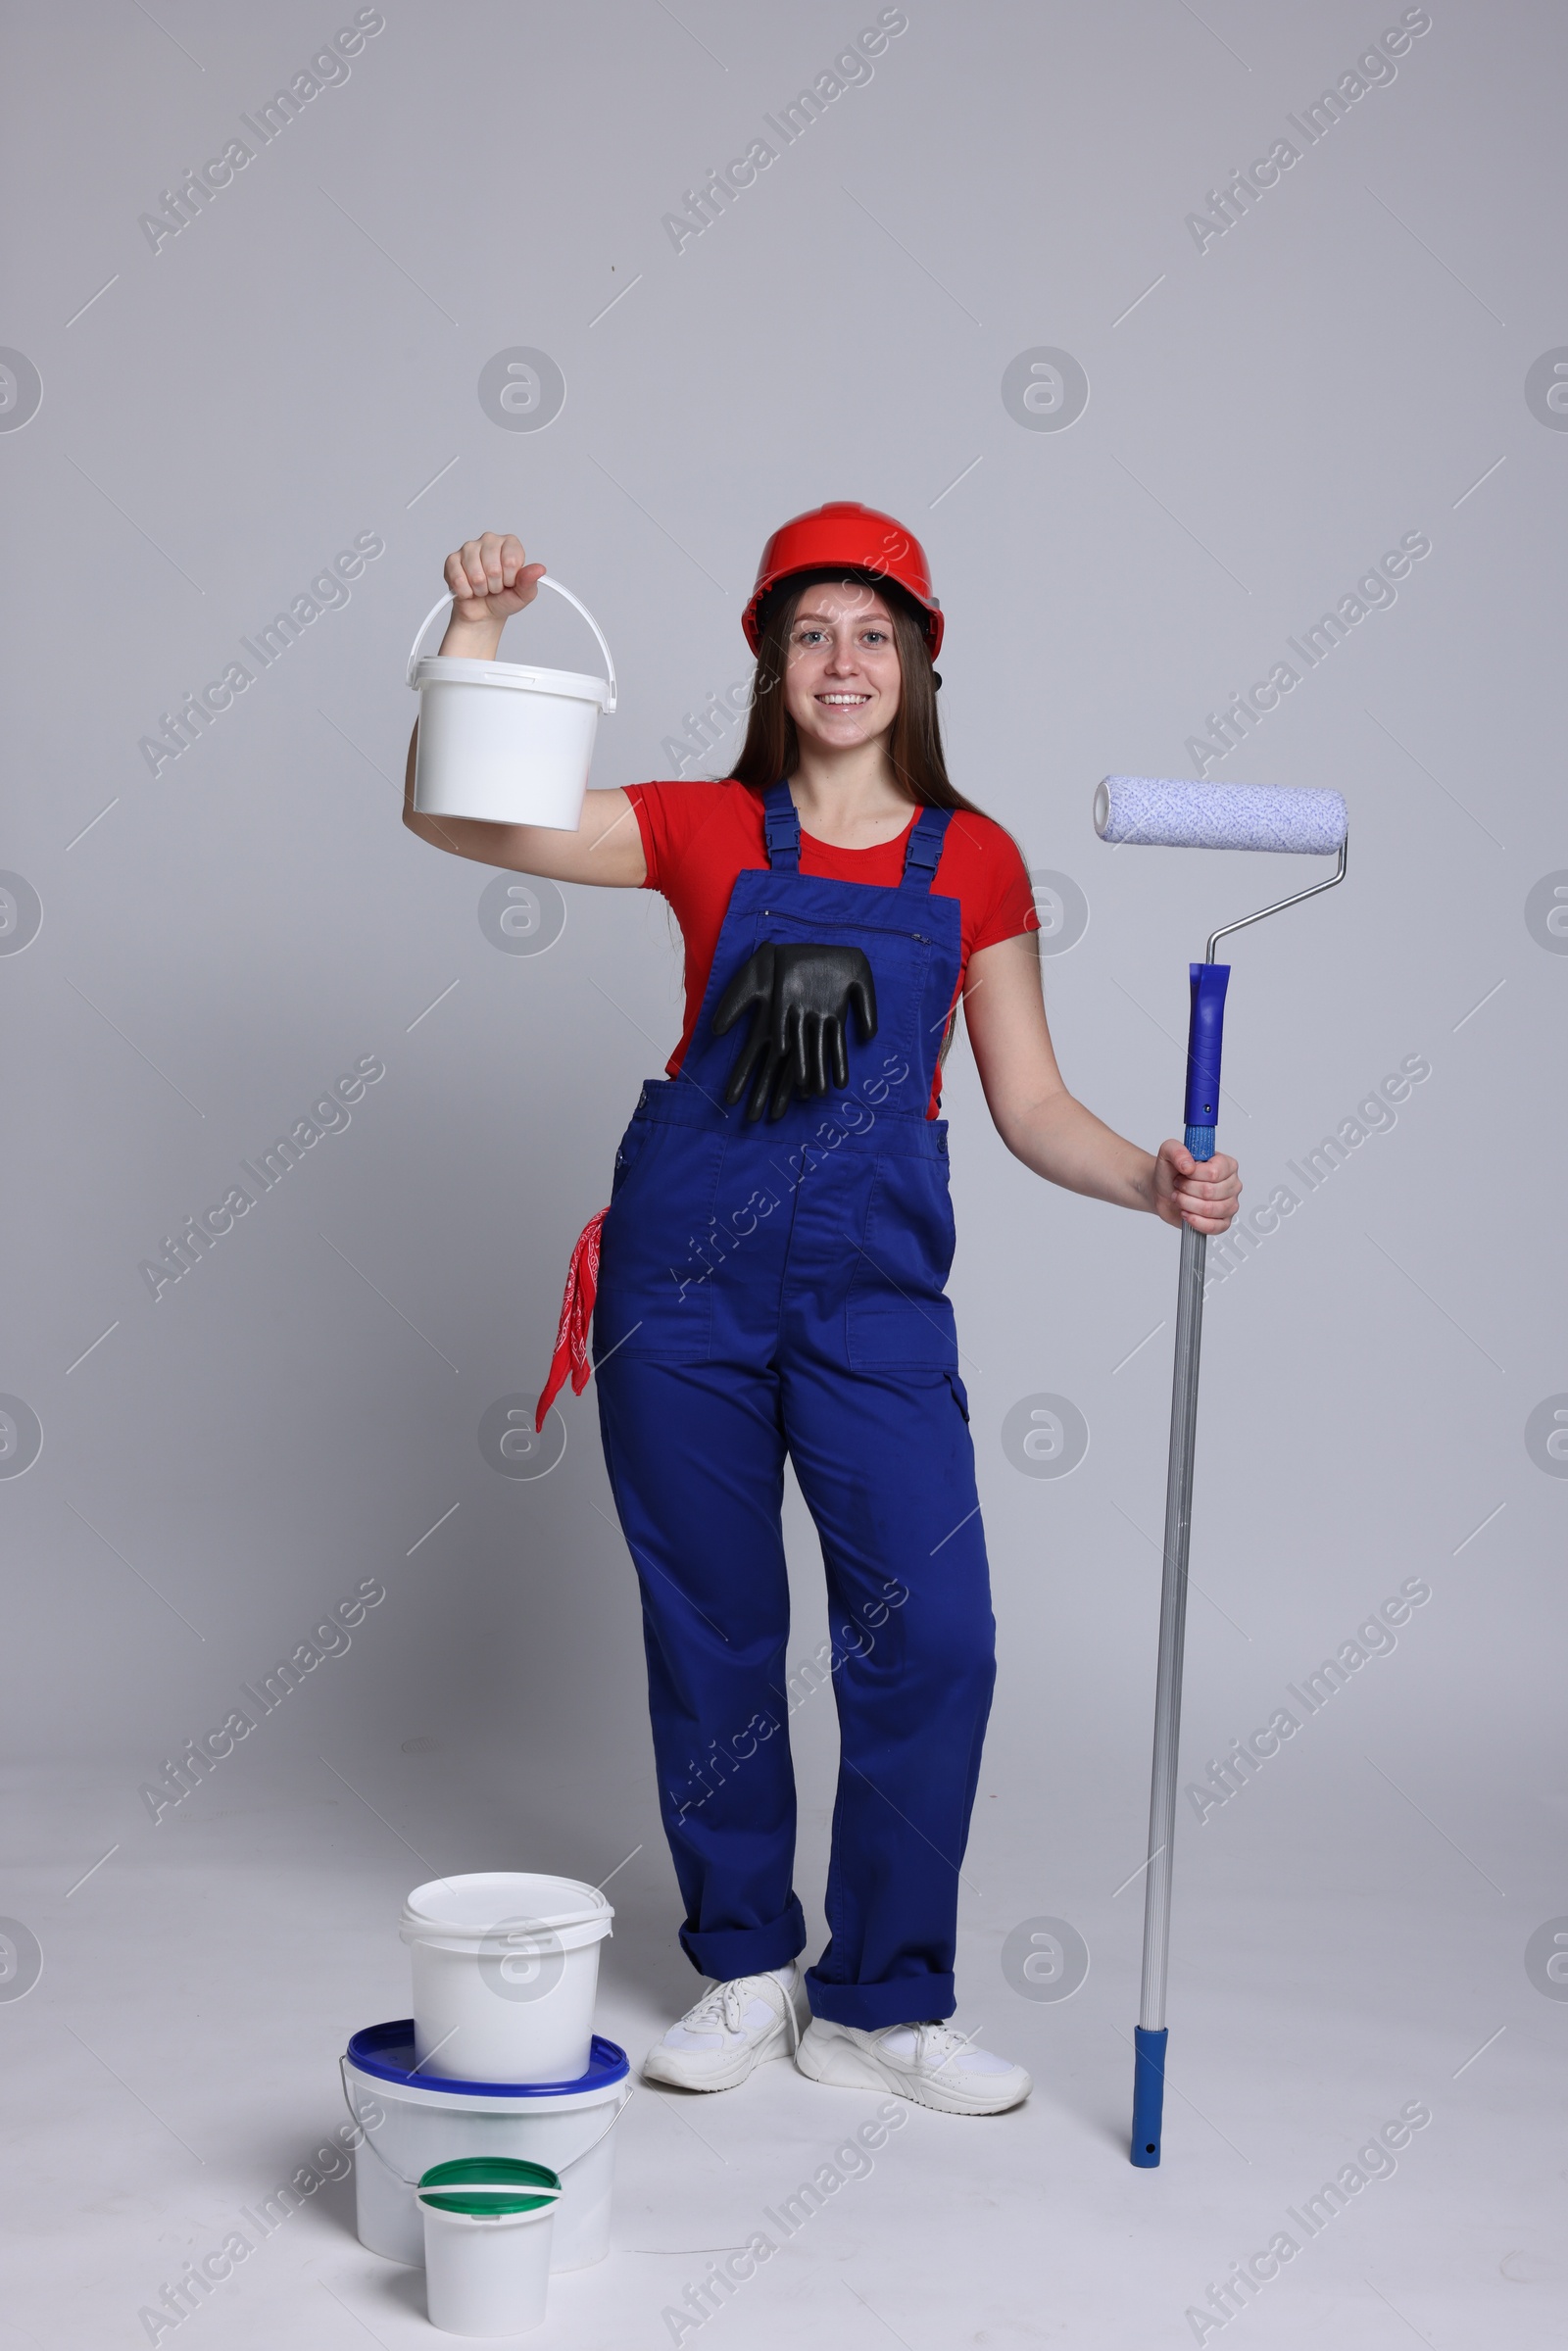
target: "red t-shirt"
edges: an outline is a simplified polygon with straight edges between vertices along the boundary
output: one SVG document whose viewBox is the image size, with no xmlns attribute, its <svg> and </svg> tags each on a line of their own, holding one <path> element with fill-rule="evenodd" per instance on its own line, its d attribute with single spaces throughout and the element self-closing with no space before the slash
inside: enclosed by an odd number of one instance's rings
<svg viewBox="0 0 1568 2351">
<path fill-rule="evenodd" d="M 697 1022 L 735 876 L 742 870 L 767 868 L 761 799 L 742 783 L 692 780 L 627 786 L 642 838 L 647 867 L 645 887 L 661 892 L 675 912 L 685 945 L 685 1017 L 682 1035 L 665 1068 L 676 1075 Z M 988 945 L 1040 928 L 1029 876 L 1014 841 L 989 817 L 959 810 L 950 820 L 932 893 L 959 900 L 961 957 L 958 990 L 970 955 Z M 902 879 L 908 827 L 896 837 L 868 849 L 852 851 L 823 844 L 802 829 L 801 873 L 895 889 Z M 936 1117 L 941 1089 L 939 1066 L 927 1115 Z"/>
</svg>

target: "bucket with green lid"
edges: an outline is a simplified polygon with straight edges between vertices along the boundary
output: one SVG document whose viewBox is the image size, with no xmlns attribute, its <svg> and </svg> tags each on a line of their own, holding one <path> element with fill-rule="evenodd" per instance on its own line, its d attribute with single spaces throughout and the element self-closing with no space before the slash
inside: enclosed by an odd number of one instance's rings
<svg viewBox="0 0 1568 2351">
<path fill-rule="evenodd" d="M 563 2188 L 559 2175 L 540 2163 L 506 2157 L 470 2157 L 440 2163 L 421 2175 L 416 2193 L 424 2230 L 427 2314 L 436 2328 L 466 2337 L 518 2335 L 542 2324 L 546 2314 L 554 2212 Z"/>
</svg>

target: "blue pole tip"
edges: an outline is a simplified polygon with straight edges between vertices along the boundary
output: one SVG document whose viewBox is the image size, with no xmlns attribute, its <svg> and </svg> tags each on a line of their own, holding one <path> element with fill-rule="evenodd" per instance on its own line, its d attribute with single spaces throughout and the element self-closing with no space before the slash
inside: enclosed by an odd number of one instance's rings
<svg viewBox="0 0 1568 2351">
<path fill-rule="evenodd" d="M 1137 2168 L 1157 2168 L 1160 2158 L 1165 2059 L 1167 2029 L 1152 2031 L 1139 2027 L 1135 2029 L 1135 2069 L 1134 2105 L 1130 2161 Z"/>
</svg>

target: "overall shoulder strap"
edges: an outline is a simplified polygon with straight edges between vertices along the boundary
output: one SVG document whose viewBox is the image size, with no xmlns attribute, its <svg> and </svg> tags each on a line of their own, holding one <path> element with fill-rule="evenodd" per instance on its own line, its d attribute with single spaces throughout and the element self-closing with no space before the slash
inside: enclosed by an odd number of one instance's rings
<svg viewBox="0 0 1568 2351">
<path fill-rule="evenodd" d="M 904 890 L 922 895 L 929 894 L 942 854 L 945 837 L 953 810 L 923 808 L 909 833 L 901 886 Z"/>
<path fill-rule="evenodd" d="M 770 870 L 799 872 L 801 828 L 787 781 L 781 780 L 768 790 L 763 799 L 764 822 L 764 840 Z"/>
</svg>

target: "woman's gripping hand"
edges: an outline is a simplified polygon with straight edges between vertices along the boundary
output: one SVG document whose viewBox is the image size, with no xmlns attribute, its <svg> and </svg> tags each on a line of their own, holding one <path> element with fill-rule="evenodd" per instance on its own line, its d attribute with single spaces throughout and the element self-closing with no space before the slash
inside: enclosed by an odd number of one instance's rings
<svg viewBox="0 0 1568 2351">
<path fill-rule="evenodd" d="M 448 555 L 444 567 L 445 582 L 454 599 L 452 615 L 440 652 L 464 658 L 492 659 L 506 621 L 534 601 L 545 564 L 527 562 L 521 540 L 514 533 L 486 532 Z"/>
<path fill-rule="evenodd" d="M 1154 1163 L 1152 1203 L 1156 1214 L 1166 1223 L 1179 1227 L 1184 1223 L 1208 1236 L 1226 1231 L 1236 1215 L 1242 1188 L 1236 1159 L 1217 1153 L 1207 1161 L 1198 1162 L 1180 1140 L 1168 1139 L 1160 1145 Z"/>
</svg>

